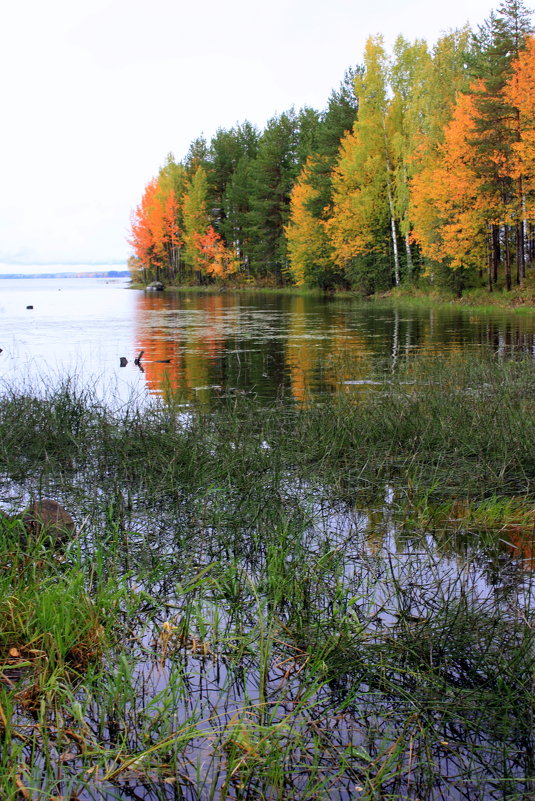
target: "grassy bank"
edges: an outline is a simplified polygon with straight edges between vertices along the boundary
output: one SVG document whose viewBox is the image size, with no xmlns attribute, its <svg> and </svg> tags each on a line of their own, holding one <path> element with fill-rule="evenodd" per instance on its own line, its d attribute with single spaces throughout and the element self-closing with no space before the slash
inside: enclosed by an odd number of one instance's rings
<svg viewBox="0 0 535 801">
<path fill-rule="evenodd" d="M 461 308 L 465 307 L 478 312 L 493 312 L 500 310 L 511 312 L 532 313 L 535 309 L 535 282 L 529 277 L 522 287 L 514 287 L 509 293 L 502 287 L 498 287 L 490 294 L 486 288 L 475 288 L 465 290 L 461 297 L 445 290 L 438 290 L 430 286 L 423 288 L 412 286 L 401 287 L 392 290 L 381 298 L 387 298 L 394 302 L 400 301 L 427 306 L 432 305 L 451 305 Z"/>
<path fill-rule="evenodd" d="M 261 283 L 257 283 L 252 282 L 235 283 L 231 282 L 208 284 L 210 285 L 192 285 L 188 284 L 176 285 L 167 285 L 163 291 L 170 293 L 175 292 L 197 294 L 214 294 L 243 293 L 241 292 L 269 295 L 284 295 L 314 297 L 321 297 L 325 296 L 325 292 L 319 288 L 291 286 L 278 286 Z M 146 289 L 146 285 L 133 282 L 129 287 L 133 289 Z"/>
<path fill-rule="evenodd" d="M 438 288 L 425 282 L 418 284 L 407 284 L 373 296 L 368 296 L 354 290 L 329 292 L 316 288 L 301 286 L 287 286 L 283 287 L 254 282 L 214 284 L 206 286 L 192 285 L 167 286 L 165 291 L 198 294 L 211 294 L 243 292 L 270 295 L 285 295 L 309 297 L 324 297 L 327 293 L 330 297 L 353 299 L 369 302 L 379 301 L 383 304 L 387 302 L 426 306 L 454 306 L 459 309 L 465 307 L 478 312 L 493 312 L 500 310 L 511 312 L 532 313 L 535 308 L 535 280 L 528 276 L 522 287 L 515 286 L 508 293 L 502 286 L 497 286 L 491 294 L 486 287 L 466 289 L 460 297 L 451 290 Z M 146 289 L 144 284 L 132 283 L 130 288 L 139 289 Z"/>
<path fill-rule="evenodd" d="M 6 489 L 2 505 L 12 518 L 0 520 L 2 579 L 0 722 L 0 790 L 3 798 L 281 799 L 350 799 L 529 798 L 535 786 L 533 707 L 533 592 L 530 555 L 535 488 L 534 416 L 535 371 L 530 360 L 488 361 L 411 368 L 360 396 L 327 398 L 303 408 L 284 400 L 261 409 L 244 397 L 222 398 L 208 413 L 169 394 L 165 402 L 113 412 L 72 381 L 42 396 L 5 387 L 0 400 L 0 468 Z M 53 497 L 77 519 L 77 534 L 62 553 L 23 538 L 18 512 L 33 497 Z"/>
</svg>

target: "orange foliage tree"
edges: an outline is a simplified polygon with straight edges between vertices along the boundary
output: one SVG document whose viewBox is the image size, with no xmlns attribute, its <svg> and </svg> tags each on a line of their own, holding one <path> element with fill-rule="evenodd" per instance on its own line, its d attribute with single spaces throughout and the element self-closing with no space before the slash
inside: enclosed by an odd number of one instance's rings
<svg viewBox="0 0 535 801">
<path fill-rule="evenodd" d="M 182 233 L 179 227 L 178 221 L 179 215 L 179 204 L 174 189 L 170 189 L 164 202 L 163 215 L 163 242 L 172 278 L 176 276 L 178 272 L 180 264 L 180 250 L 184 243 Z"/>
<path fill-rule="evenodd" d="M 155 276 L 157 280 L 173 278 L 178 265 L 178 256 L 182 242 L 181 234 L 178 223 L 178 213 L 179 205 L 173 189 L 163 192 L 158 180 L 154 178 L 147 184 L 140 204 L 134 212 L 131 219 L 131 235 L 129 242 L 143 271 L 145 279 Z"/>
<path fill-rule="evenodd" d="M 131 222 L 131 235 L 129 242 L 143 270 L 147 272 L 153 265 L 156 269 L 156 274 L 159 278 L 159 269 L 161 265 L 161 242 L 163 231 L 163 211 L 157 198 L 158 188 L 157 179 L 152 179 L 147 185 L 143 194 L 141 202 L 132 215 Z"/>
<path fill-rule="evenodd" d="M 420 246 L 423 255 L 432 261 L 445 262 L 455 270 L 479 265 L 485 259 L 486 233 L 487 225 L 481 180 L 473 169 L 474 153 L 470 142 L 474 132 L 474 118 L 476 113 L 472 95 L 460 94 L 452 119 L 445 128 L 444 141 L 437 150 L 433 161 L 429 160 L 428 166 L 414 176 L 411 189 L 411 214 L 413 221 L 413 237 Z"/>
<path fill-rule="evenodd" d="M 535 37 L 529 37 L 526 41 L 525 49 L 519 53 L 518 57 L 513 64 L 513 74 L 504 88 L 504 95 L 508 103 L 515 108 L 516 112 L 513 124 L 515 128 L 516 140 L 513 146 L 514 156 L 509 168 L 511 177 L 517 180 L 520 193 L 523 221 L 533 224 L 535 212 Z"/>
<path fill-rule="evenodd" d="M 220 235 L 214 230 L 213 226 L 209 226 L 205 234 L 193 233 L 193 237 L 196 249 L 198 253 L 197 261 L 197 265 L 201 271 L 211 277 L 215 277 L 224 278 L 233 273 L 238 269 L 239 264 L 236 257 L 225 245 Z"/>
</svg>

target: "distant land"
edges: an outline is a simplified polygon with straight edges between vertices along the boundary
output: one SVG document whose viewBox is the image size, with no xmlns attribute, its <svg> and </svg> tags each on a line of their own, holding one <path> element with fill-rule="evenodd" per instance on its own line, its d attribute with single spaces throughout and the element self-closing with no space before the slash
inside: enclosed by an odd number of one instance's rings
<svg viewBox="0 0 535 801">
<path fill-rule="evenodd" d="M 34 273 L 0 273 L 0 279 L 31 279 L 64 278 L 123 278 L 131 276 L 129 270 L 109 270 L 111 271 L 73 272 Z"/>
</svg>

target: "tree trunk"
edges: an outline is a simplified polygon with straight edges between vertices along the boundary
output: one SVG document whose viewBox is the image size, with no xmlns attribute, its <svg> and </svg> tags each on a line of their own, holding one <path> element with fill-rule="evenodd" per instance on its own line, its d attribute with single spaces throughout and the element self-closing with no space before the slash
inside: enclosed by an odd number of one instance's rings
<svg viewBox="0 0 535 801">
<path fill-rule="evenodd" d="M 493 274 L 493 281 L 496 285 L 498 278 L 498 271 L 501 258 L 500 249 L 500 245 L 499 226 L 493 223 L 492 228 L 492 252 Z"/>
<path fill-rule="evenodd" d="M 522 284 L 524 280 L 524 269 L 523 226 L 522 222 L 518 222 L 515 227 L 516 249 L 516 264 L 517 284 Z"/>
<path fill-rule="evenodd" d="M 517 180 L 517 188 L 519 220 L 516 227 L 516 262 L 517 284 L 522 284 L 525 276 L 525 229 L 524 222 L 526 214 L 524 190 L 523 189 L 523 178 L 521 173 Z M 521 137 L 520 111 L 517 108 L 516 113 L 516 142 L 521 142 Z"/>
<path fill-rule="evenodd" d="M 405 234 L 405 243 L 407 262 L 407 270 L 409 279 L 413 278 L 412 277 L 414 267 L 410 247 L 409 234 Z"/>
<path fill-rule="evenodd" d="M 504 235 L 505 277 L 506 290 L 510 292 L 512 284 L 511 277 L 511 263 L 510 259 L 509 236 L 509 225 L 504 225 Z"/>
<path fill-rule="evenodd" d="M 487 275 L 488 291 L 491 292 L 493 291 L 493 257 L 492 234 L 492 225 L 490 228 L 490 236 L 487 237 Z"/>
<path fill-rule="evenodd" d="M 391 216 L 391 230 L 393 250 L 394 260 L 394 269 L 395 285 L 400 286 L 400 277 L 399 256 L 398 252 L 396 231 L 395 224 L 395 220 L 393 214 L 393 203 L 389 187 L 388 194 Z"/>
<path fill-rule="evenodd" d="M 394 206 L 391 187 L 391 169 L 386 130 L 386 124 L 383 116 L 383 129 L 385 152 L 385 158 L 388 200 L 390 213 L 392 241 L 394 260 L 394 269 L 395 285 L 399 287 L 400 281 L 400 270 L 395 221 Z"/>
</svg>

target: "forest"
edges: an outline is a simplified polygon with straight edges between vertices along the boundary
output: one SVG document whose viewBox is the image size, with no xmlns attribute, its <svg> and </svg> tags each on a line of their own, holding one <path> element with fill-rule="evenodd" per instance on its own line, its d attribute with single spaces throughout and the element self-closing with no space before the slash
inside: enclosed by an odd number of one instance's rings
<svg viewBox="0 0 535 801">
<path fill-rule="evenodd" d="M 423 39 L 410 42 L 400 35 L 389 53 L 381 35 L 368 37 L 361 63 L 348 69 L 339 87 L 332 91 L 324 110 L 293 108 L 270 119 L 262 132 L 247 120 L 228 130 L 219 128 L 209 143 L 202 135 L 193 141 L 182 161 L 170 154 L 156 176 L 149 181 L 131 220 L 129 267 L 136 282 L 159 280 L 169 285 L 228 283 L 240 285 L 315 287 L 325 291 L 354 290 L 366 296 L 400 286 L 442 286 L 460 295 L 467 287 L 486 286 L 490 292 L 524 285 L 535 258 L 535 37 L 530 12 L 520 0 L 505 0 L 475 31 L 467 27 L 443 34 L 432 48 Z"/>
</svg>

